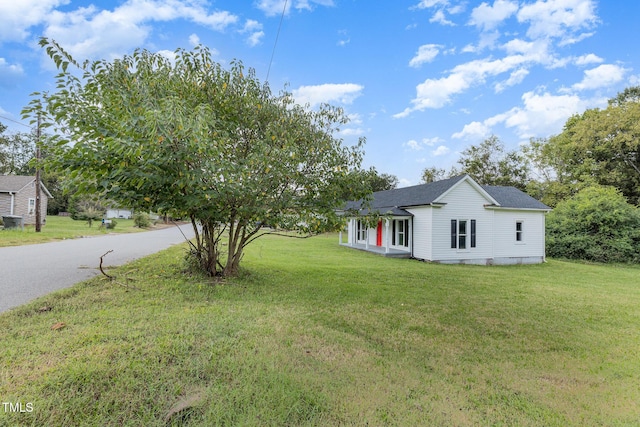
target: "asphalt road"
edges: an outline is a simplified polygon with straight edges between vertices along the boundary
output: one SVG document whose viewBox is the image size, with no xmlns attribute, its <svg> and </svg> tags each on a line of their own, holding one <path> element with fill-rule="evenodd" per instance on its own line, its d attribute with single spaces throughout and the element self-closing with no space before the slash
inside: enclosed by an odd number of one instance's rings
<svg viewBox="0 0 640 427">
<path fill-rule="evenodd" d="M 83 238 L 31 245 L 10 247 L 0 247 L 0 313 L 28 302 L 36 298 L 88 279 L 100 273 L 98 269 L 100 257 L 108 251 L 114 250 L 104 258 L 103 266 L 116 266 L 157 252 L 168 247 L 186 241 L 177 226 L 161 230 L 127 234 L 118 234 Z M 193 230 L 190 224 L 181 226 L 182 231 L 189 238 L 193 238 Z"/>
</svg>

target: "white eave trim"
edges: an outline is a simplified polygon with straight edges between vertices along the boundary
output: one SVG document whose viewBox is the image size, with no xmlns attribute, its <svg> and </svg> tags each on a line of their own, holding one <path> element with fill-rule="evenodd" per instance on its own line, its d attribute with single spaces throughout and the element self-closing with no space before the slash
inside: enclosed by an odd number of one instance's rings
<svg viewBox="0 0 640 427">
<path fill-rule="evenodd" d="M 541 212 L 547 213 L 551 211 L 552 210 L 551 208 L 547 209 L 529 208 L 506 207 L 505 207 L 494 205 L 485 205 L 483 206 L 487 209 L 494 210 L 503 210 L 520 211 Z"/>
</svg>

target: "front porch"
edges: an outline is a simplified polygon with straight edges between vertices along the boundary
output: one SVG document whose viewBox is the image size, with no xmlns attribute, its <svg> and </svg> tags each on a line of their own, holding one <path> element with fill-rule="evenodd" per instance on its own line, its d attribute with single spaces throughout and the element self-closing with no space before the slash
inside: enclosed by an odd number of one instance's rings
<svg viewBox="0 0 640 427">
<path fill-rule="evenodd" d="M 343 246 L 359 250 L 373 253 L 387 257 L 400 258 L 410 258 L 411 256 L 410 252 L 405 251 L 391 248 L 388 249 L 384 247 L 371 245 L 359 244 L 352 244 L 340 242 L 340 246 Z"/>
</svg>

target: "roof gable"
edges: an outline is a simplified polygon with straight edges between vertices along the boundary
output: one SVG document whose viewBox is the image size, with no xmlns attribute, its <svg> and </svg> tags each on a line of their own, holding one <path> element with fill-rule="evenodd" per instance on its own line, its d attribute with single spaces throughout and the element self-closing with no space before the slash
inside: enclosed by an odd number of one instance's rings
<svg viewBox="0 0 640 427">
<path fill-rule="evenodd" d="M 452 185 L 435 200 L 434 199 L 434 203 L 438 203 L 442 201 L 446 196 L 448 194 L 453 191 L 456 187 L 460 186 L 463 182 L 467 182 L 475 190 L 491 204 L 499 204 L 497 200 L 491 196 L 488 192 L 468 175 L 462 175 L 462 179 L 459 180 Z"/>
</svg>

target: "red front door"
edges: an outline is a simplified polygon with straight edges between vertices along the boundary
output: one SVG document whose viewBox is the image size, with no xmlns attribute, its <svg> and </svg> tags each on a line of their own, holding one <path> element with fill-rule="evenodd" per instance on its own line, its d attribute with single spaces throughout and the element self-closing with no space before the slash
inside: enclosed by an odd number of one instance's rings
<svg viewBox="0 0 640 427">
<path fill-rule="evenodd" d="M 382 246 L 382 221 L 379 221 L 377 227 L 377 236 L 376 245 L 378 246 Z"/>
</svg>

